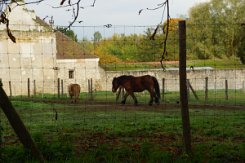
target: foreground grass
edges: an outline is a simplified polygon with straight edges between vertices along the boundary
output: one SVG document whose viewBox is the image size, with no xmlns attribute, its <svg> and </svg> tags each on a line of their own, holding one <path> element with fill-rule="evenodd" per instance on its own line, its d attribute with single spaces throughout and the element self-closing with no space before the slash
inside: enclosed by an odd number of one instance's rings
<svg viewBox="0 0 245 163">
<path fill-rule="evenodd" d="M 218 162 L 242 162 L 245 158 L 245 129 L 244 125 L 245 114 L 245 110 L 237 110 L 195 109 L 190 109 L 190 116 L 192 132 L 193 156 L 186 155 L 183 151 L 181 118 L 179 109 L 167 108 L 163 105 L 150 107 L 141 104 L 137 108 L 129 105 L 122 106 L 113 104 L 107 105 L 95 105 L 80 104 L 72 105 L 68 103 L 63 104 L 35 102 L 13 101 L 13 104 L 28 128 L 39 148 L 48 162 L 207 162 L 211 161 Z M 1 156 L 2 162 L 35 162 L 28 152 L 24 150 L 11 128 L 3 113 L 0 116 L 3 129 Z"/>
</svg>

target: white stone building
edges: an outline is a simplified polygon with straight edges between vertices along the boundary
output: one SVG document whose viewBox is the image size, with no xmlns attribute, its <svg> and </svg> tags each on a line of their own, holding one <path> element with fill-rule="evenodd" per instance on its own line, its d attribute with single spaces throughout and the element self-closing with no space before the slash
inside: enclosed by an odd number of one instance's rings
<svg viewBox="0 0 245 163">
<path fill-rule="evenodd" d="M 87 80 L 92 78 L 95 83 L 99 83 L 100 77 L 99 71 L 104 71 L 100 69 L 98 64 L 99 58 L 94 55 L 84 54 L 79 45 L 59 32 L 55 32 L 49 25 L 35 15 L 34 11 L 30 11 L 24 6 L 15 7 L 14 4 L 10 7 L 13 8 L 11 12 L 7 14 L 10 22 L 10 28 L 16 39 L 16 43 L 13 43 L 9 38 L 6 31 L 6 27 L 4 24 L 0 24 L 0 79 L 2 80 L 4 89 L 8 95 L 24 95 L 38 93 L 57 93 L 57 84 L 58 78 L 63 81 L 64 87 L 64 92 L 66 92 L 66 86 L 71 83 L 79 83 L 82 87 L 82 91 L 87 91 Z"/>
</svg>

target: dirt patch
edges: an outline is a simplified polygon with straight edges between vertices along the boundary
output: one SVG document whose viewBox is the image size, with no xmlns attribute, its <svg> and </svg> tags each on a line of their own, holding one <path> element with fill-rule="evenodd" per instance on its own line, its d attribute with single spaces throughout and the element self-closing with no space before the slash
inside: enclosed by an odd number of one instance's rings
<svg viewBox="0 0 245 163">
<path fill-rule="evenodd" d="M 180 137 L 166 133 L 155 133 L 150 135 L 148 134 L 133 136 L 127 136 L 109 135 L 105 133 L 100 132 L 96 133 L 86 134 L 80 136 L 75 139 L 75 150 L 77 155 L 81 155 L 81 151 L 96 150 L 99 146 L 103 145 L 107 145 L 108 150 L 122 149 L 120 148 L 125 147 L 126 147 L 132 150 L 133 151 L 139 151 L 142 149 L 142 145 L 146 142 L 159 148 L 165 151 L 168 151 L 176 154 L 180 152 L 180 150 L 178 146 L 174 146 L 173 143 L 175 143 L 181 139 L 181 137 Z"/>
</svg>

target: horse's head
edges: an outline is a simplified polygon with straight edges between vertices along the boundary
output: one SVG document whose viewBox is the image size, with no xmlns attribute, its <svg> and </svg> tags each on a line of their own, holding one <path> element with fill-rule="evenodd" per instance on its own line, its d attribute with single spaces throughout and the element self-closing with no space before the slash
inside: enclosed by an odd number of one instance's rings
<svg viewBox="0 0 245 163">
<path fill-rule="evenodd" d="M 112 83 L 112 92 L 116 92 L 120 85 L 119 84 L 118 78 L 114 77 Z"/>
</svg>

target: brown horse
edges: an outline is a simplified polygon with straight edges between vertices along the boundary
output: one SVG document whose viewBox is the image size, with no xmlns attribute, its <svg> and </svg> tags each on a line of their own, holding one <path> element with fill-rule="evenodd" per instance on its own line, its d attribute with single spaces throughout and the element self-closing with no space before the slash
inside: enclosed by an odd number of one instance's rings
<svg viewBox="0 0 245 163">
<path fill-rule="evenodd" d="M 70 84 L 68 87 L 69 96 L 70 96 L 72 104 L 73 102 L 76 103 L 77 103 L 78 100 L 80 95 L 80 85 L 78 84 Z"/>
<path fill-rule="evenodd" d="M 138 77 L 123 75 L 118 77 L 113 78 L 112 85 L 112 92 L 116 92 L 119 87 L 122 88 L 124 88 L 126 90 L 126 94 L 125 94 L 121 103 L 124 104 L 126 103 L 126 98 L 127 100 L 128 95 L 131 95 L 134 100 L 135 106 L 138 103 L 136 98 L 134 94 L 134 92 L 141 92 L 145 90 L 147 90 L 150 94 L 151 100 L 150 98 L 149 105 L 152 105 L 154 99 L 155 99 L 155 103 L 159 104 L 160 95 L 160 91 L 158 82 L 156 78 L 152 76 L 148 75 Z"/>
</svg>

